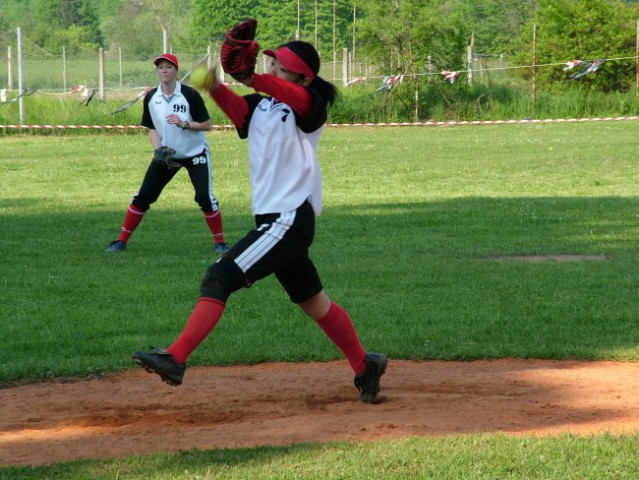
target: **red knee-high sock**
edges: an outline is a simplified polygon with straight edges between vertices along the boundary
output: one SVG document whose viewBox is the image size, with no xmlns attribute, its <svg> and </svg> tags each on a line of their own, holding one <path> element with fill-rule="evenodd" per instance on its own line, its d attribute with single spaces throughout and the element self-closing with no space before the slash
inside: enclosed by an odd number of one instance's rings
<svg viewBox="0 0 639 480">
<path fill-rule="evenodd" d="M 133 205 L 131 204 L 128 208 L 123 224 L 123 226 L 118 240 L 127 243 L 130 237 L 133 233 L 142 220 L 145 212 L 142 211 Z"/>
<path fill-rule="evenodd" d="M 175 342 L 167 349 L 178 363 L 184 363 L 189 356 L 208 335 L 216 325 L 221 317 L 225 307 L 225 303 L 213 298 L 201 297 L 197 303 L 188 320 L 184 329 Z"/>
<path fill-rule="evenodd" d="M 316 322 L 336 346 L 343 352 L 350 364 L 355 374 L 361 374 L 365 369 L 365 365 L 364 358 L 366 353 L 359 339 L 354 326 L 348 314 L 342 307 L 331 301 L 331 305 L 326 315 L 321 319 Z"/>
<path fill-rule="evenodd" d="M 205 212 L 204 215 L 207 224 L 212 234 L 213 234 L 215 243 L 223 243 L 224 241 L 223 229 L 222 218 L 220 210 L 216 210 L 211 212 Z"/>
</svg>

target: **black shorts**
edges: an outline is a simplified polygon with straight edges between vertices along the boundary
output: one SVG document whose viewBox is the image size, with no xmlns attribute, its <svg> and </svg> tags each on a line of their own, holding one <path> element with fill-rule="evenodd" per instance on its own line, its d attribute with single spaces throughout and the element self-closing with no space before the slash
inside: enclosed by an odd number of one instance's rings
<svg viewBox="0 0 639 480">
<path fill-rule="evenodd" d="M 306 202 L 293 211 L 273 214 L 255 215 L 256 229 L 249 231 L 246 236 L 236 243 L 226 255 L 214 266 L 216 275 L 206 274 L 202 286 L 202 295 L 215 297 L 213 285 L 207 285 L 207 281 L 213 283 L 221 275 L 225 285 L 231 292 L 243 287 L 247 287 L 273 273 L 289 296 L 293 303 L 303 303 L 324 289 L 316 269 L 308 254 L 314 237 L 315 223 L 315 215 L 311 205 Z M 242 270 L 243 276 L 231 274 L 231 268 Z M 228 263 L 233 262 L 234 268 Z"/>
</svg>

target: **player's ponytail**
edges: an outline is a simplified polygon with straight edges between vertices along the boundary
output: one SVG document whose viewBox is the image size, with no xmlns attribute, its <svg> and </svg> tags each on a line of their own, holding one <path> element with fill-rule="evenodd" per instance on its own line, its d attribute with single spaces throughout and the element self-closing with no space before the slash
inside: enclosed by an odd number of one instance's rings
<svg viewBox="0 0 639 480">
<path fill-rule="evenodd" d="M 337 88 L 333 83 L 329 82 L 318 76 L 310 83 L 308 88 L 316 91 L 321 97 L 327 105 L 332 105 L 337 99 L 339 95 L 339 92 Z"/>
</svg>

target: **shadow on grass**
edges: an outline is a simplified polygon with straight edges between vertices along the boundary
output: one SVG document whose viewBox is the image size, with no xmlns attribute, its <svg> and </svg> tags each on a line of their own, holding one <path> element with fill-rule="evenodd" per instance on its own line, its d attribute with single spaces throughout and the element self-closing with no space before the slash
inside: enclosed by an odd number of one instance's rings
<svg viewBox="0 0 639 480">
<path fill-rule="evenodd" d="M 627 198 L 470 198 L 428 202 L 360 205 L 356 208 L 328 206 L 318 221 L 317 237 L 311 252 L 330 296 L 348 309 L 369 349 L 384 351 L 397 358 L 461 360 L 504 357 L 636 359 L 639 334 L 635 311 L 638 250 L 637 202 Z M 105 255 L 106 244 L 117 236 L 124 211 L 58 211 L 41 199 L 44 212 L 31 208 L 34 201 L 9 200 L 11 212 L 3 214 L 1 241 L 4 263 L 0 278 L 4 300 L 0 336 L 6 340 L 0 355 L 0 381 L 112 371 L 129 366 L 128 352 L 152 343 L 166 344 L 179 333 L 199 294 L 199 283 L 206 269 L 217 258 L 212 252 L 212 238 L 197 207 L 169 209 L 165 205 L 149 211 L 124 254 Z M 195 352 L 193 364 L 222 364 L 339 358 L 339 354 L 289 301 L 275 280 L 271 278 L 233 296 L 224 318 L 215 332 L 219 348 Z M 604 255 L 604 262 L 489 262 L 486 257 L 525 255 Z M 231 244 L 253 227 L 251 215 L 225 212 L 226 237 Z"/>
</svg>

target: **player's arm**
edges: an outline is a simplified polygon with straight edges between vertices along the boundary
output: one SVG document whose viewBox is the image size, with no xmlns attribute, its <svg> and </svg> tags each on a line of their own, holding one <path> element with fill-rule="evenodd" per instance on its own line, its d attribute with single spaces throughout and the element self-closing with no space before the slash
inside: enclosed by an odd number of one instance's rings
<svg viewBox="0 0 639 480">
<path fill-rule="evenodd" d="M 254 88 L 256 91 L 265 93 L 290 106 L 296 114 L 305 117 L 313 114 L 316 106 L 313 97 L 306 87 L 277 77 L 269 74 L 254 74 L 250 87 Z"/>
<path fill-rule="evenodd" d="M 207 120 L 203 122 L 190 122 L 190 129 L 192 130 L 205 131 L 211 130 L 212 126 L 210 119 Z"/>
<path fill-rule="evenodd" d="M 249 118 L 249 107 L 245 98 L 238 95 L 219 81 L 217 81 L 211 88 L 209 92 L 214 101 L 233 123 L 238 130 L 243 130 L 247 127 Z"/>
<path fill-rule="evenodd" d="M 143 113 L 141 122 L 141 126 L 145 127 L 148 129 L 155 129 L 155 126 L 153 122 L 151 117 L 149 104 L 151 99 L 155 94 L 157 90 L 157 86 L 147 92 L 144 98 L 143 103 Z"/>
<path fill-rule="evenodd" d="M 152 147 L 154 150 L 160 147 L 161 145 L 161 141 L 159 133 L 154 129 L 149 129 L 148 131 L 149 137 Z"/>
<path fill-rule="evenodd" d="M 187 99 L 188 101 L 192 120 L 188 121 L 188 126 L 184 120 L 181 124 L 177 125 L 185 130 L 202 131 L 207 131 L 212 128 L 212 124 L 210 120 L 209 114 L 202 97 L 198 92 L 193 89 L 189 89 L 185 88 L 183 91 L 185 95 L 188 95 Z"/>
<path fill-rule="evenodd" d="M 199 131 L 206 131 L 211 130 L 212 126 L 210 119 L 198 122 L 196 121 L 182 121 L 181 123 L 177 124 L 179 128 L 186 130 Z"/>
</svg>

